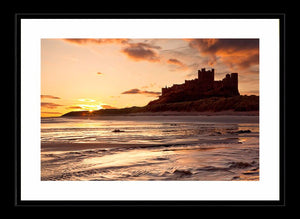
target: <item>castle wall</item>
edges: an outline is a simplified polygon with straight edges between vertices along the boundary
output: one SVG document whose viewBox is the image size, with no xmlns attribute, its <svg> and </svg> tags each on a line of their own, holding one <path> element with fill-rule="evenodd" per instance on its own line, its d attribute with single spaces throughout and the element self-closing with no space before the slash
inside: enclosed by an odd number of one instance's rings
<svg viewBox="0 0 300 219">
<path fill-rule="evenodd" d="M 221 80 L 219 81 L 214 81 L 213 88 L 213 89 L 217 89 L 222 87 L 223 86 L 223 82 Z"/>
</svg>

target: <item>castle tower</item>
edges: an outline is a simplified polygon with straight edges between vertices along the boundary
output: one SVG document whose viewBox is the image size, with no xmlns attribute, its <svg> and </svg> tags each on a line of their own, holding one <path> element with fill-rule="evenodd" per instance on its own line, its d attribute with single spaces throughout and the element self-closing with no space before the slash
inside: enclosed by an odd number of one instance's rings
<svg viewBox="0 0 300 219">
<path fill-rule="evenodd" d="M 234 89 L 238 90 L 238 73 L 231 73 L 231 78 L 233 90 Z"/>
<path fill-rule="evenodd" d="M 202 70 L 198 70 L 198 79 L 200 83 L 202 82 L 209 83 L 213 83 L 214 81 L 214 69 L 209 70 L 208 69 L 207 72 L 205 68 L 200 69 Z"/>
<path fill-rule="evenodd" d="M 163 87 L 161 92 L 162 94 L 160 95 L 165 95 L 167 93 L 168 89 L 168 87 L 166 85 L 164 89 Z"/>
<path fill-rule="evenodd" d="M 223 81 L 223 87 L 226 89 L 230 89 L 232 87 L 231 78 L 230 74 L 226 74 L 225 78 L 221 81 Z"/>
<path fill-rule="evenodd" d="M 238 73 L 233 73 L 229 74 L 226 74 L 226 77 L 222 80 L 224 91 L 228 96 L 233 96 L 240 95 L 238 89 Z"/>
</svg>

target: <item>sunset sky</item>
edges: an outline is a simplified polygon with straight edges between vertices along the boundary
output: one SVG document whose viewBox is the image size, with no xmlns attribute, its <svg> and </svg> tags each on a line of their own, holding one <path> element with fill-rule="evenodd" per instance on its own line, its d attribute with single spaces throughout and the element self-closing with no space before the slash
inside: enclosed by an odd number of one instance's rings
<svg viewBox="0 0 300 219">
<path fill-rule="evenodd" d="M 109 108 L 119 108 L 135 106 L 144 106 L 150 101 L 156 99 L 160 93 L 162 87 L 169 86 L 176 83 L 180 84 L 197 77 L 197 70 L 202 68 L 215 69 L 215 80 L 221 80 L 228 73 L 239 72 L 239 90 L 242 95 L 259 95 L 259 39 L 41 39 L 41 113 L 42 117 L 51 116 L 59 116 L 69 111 L 88 110 L 95 110 Z"/>
</svg>

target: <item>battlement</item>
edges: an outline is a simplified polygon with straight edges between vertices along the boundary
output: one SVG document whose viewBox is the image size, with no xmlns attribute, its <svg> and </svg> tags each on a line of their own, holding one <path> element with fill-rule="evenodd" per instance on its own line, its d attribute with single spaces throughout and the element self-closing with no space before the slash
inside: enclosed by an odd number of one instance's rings
<svg viewBox="0 0 300 219">
<path fill-rule="evenodd" d="M 206 69 L 204 68 L 200 69 L 202 70 L 198 70 L 198 79 L 200 83 L 203 82 L 209 83 L 213 83 L 214 79 L 214 69 L 213 69 L 206 71 Z"/>
</svg>

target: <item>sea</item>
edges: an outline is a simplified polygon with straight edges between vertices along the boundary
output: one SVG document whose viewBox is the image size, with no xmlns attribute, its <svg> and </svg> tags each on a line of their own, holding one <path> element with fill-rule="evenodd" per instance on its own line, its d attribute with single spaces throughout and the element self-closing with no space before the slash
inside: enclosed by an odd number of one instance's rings
<svg viewBox="0 0 300 219">
<path fill-rule="evenodd" d="M 259 116 L 227 115 L 218 115 L 174 116 L 108 116 L 84 118 L 59 117 L 41 118 L 41 181 L 147 181 L 151 180 L 172 181 L 178 180 L 189 181 L 259 181 Z"/>
</svg>

